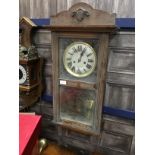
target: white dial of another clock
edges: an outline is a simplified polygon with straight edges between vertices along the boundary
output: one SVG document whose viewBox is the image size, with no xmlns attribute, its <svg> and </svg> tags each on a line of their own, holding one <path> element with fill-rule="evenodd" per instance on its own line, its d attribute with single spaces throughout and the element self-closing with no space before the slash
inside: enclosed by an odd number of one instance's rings
<svg viewBox="0 0 155 155">
<path fill-rule="evenodd" d="M 21 65 L 19 65 L 19 84 L 23 84 L 26 80 L 27 78 L 27 74 L 25 68 Z"/>
<path fill-rule="evenodd" d="M 91 74 L 94 70 L 96 66 L 96 54 L 93 48 L 88 44 L 84 42 L 75 42 L 73 43 L 67 47 L 64 53 L 64 65 L 67 71 L 72 75 L 76 77 L 85 77 Z"/>
</svg>

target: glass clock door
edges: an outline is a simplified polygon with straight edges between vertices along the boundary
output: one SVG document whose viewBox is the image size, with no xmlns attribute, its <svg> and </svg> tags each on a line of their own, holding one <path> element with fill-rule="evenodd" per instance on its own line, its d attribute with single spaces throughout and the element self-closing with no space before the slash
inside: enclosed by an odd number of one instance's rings
<svg viewBox="0 0 155 155">
<path fill-rule="evenodd" d="M 95 92 L 92 90 L 79 89 L 70 87 L 62 86 L 60 88 L 60 118 L 61 120 L 74 121 L 87 125 L 92 126 L 93 122 L 94 109 L 95 105 Z"/>
</svg>

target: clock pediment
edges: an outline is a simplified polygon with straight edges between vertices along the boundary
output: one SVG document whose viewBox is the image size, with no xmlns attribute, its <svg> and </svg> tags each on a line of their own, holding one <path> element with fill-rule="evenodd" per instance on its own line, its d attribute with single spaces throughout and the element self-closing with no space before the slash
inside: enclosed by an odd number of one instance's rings
<svg viewBox="0 0 155 155">
<path fill-rule="evenodd" d="M 104 11 L 94 9 L 89 5 L 85 3 L 78 3 L 74 5 L 68 10 L 67 11 L 63 11 L 54 16 L 51 17 L 51 23 L 52 31 L 90 31 L 97 31 L 104 32 L 106 28 L 106 30 L 112 31 L 116 29 L 115 22 L 115 14 L 110 14 Z M 80 28 L 81 30 L 77 29 Z"/>
</svg>

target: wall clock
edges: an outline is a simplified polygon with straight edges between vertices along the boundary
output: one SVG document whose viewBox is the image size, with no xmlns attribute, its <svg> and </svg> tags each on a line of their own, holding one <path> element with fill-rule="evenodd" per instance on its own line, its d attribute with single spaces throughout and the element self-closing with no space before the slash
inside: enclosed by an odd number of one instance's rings
<svg viewBox="0 0 155 155">
<path fill-rule="evenodd" d="M 53 64 L 52 68 L 53 80 L 53 100 L 54 118 L 54 122 L 62 127 L 69 128 L 76 131 L 89 134 L 99 134 L 102 115 L 102 105 L 104 97 L 104 93 L 106 74 L 106 70 L 108 55 L 108 45 L 109 33 L 116 29 L 115 24 L 115 15 L 105 12 L 93 9 L 92 7 L 85 3 L 79 3 L 72 6 L 68 11 L 64 11 L 52 17 L 51 23 L 52 37 L 52 60 Z"/>
<path fill-rule="evenodd" d="M 36 102 L 39 98 L 41 94 L 41 78 L 40 74 L 41 70 L 41 60 L 39 56 L 38 55 L 36 48 L 32 45 L 31 40 L 31 32 L 34 27 L 36 27 L 36 26 L 29 18 L 25 17 L 23 17 L 20 21 L 21 38 L 19 48 L 19 93 L 20 105 L 22 105 L 21 108 L 29 106 Z"/>
</svg>

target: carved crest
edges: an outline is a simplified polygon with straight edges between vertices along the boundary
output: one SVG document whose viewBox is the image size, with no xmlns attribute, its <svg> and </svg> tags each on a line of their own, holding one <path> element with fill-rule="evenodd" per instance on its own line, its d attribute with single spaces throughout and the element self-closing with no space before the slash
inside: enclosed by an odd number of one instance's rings
<svg viewBox="0 0 155 155">
<path fill-rule="evenodd" d="M 86 17 L 90 16 L 89 12 L 81 8 L 77 9 L 77 10 L 72 12 L 71 16 L 75 18 L 78 22 L 80 22 Z"/>
</svg>

